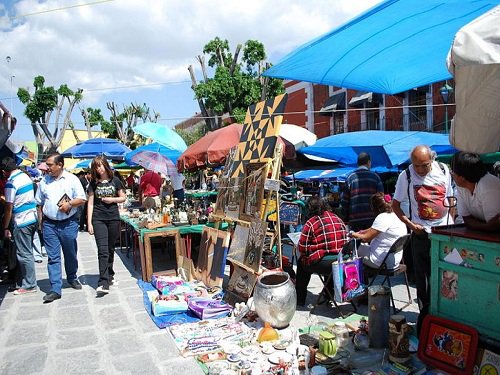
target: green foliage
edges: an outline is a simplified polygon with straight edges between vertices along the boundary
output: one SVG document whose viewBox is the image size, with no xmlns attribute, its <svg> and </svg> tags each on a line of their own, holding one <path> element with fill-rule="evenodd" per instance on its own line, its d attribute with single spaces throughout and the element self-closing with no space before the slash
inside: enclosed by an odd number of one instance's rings
<svg viewBox="0 0 500 375">
<path fill-rule="evenodd" d="M 189 146 L 193 144 L 207 133 L 207 126 L 204 124 L 196 126 L 194 129 L 188 131 L 188 130 L 179 129 L 177 130 L 176 131 L 186 143 Z"/>
<path fill-rule="evenodd" d="M 207 108 L 211 109 L 219 115 L 230 113 L 239 122 L 243 122 L 247 109 L 251 105 L 260 101 L 263 89 L 263 82 L 266 82 L 266 99 L 274 97 L 284 92 L 283 80 L 275 79 L 264 80 L 260 77 L 261 71 L 265 63 L 266 55 L 264 45 L 257 40 L 248 40 L 245 44 L 241 61 L 236 63 L 232 75 L 230 72 L 233 56 L 230 52 L 228 41 L 217 37 L 205 45 L 203 52 L 209 55 L 208 65 L 215 68 L 214 76 L 205 82 L 200 82 L 194 89 L 196 99 L 202 100 Z"/>
<path fill-rule="evenodd" d="M 34 79 L 35 92 L 32 97 L 27 90 L 23 88 L 18 88 L 18 97 L 22 103 L 26 105 L 24 115 L 32 122 L 44 122 L 44 116 L 47 112 L 51 111 L 56 107 L 58 98 L 56 90 L 52 87 L 44 87 L 44 79 L 41 75 Z"/>
</svg>

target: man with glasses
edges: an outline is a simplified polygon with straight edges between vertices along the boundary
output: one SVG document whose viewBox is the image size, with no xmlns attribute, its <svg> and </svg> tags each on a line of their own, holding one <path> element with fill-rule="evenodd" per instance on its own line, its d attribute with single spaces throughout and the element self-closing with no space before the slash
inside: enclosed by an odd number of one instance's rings
<svg viewBox="0 0 500 375">
<path fill-rule="evenodd" d="M 411 245 L 412 249 L 417 292 L 417 297 L 419 301 L 420 314 L 417 326 L 418 331 L 427 312 L 430 304 L 430 286 L 429 281 L 431 269 L 430 264 L 430 255 L 431 243 L 429 237 L 431 227 L 453 223 L 449 210 L 450 205 L 448 201 L 453 194 L 450 172 L 446 166 L 435 161 L 433 151 L 427 145 L 420 145 L 413 149 L 410 156 L 411 164 L 408 168 L 408 172 L 402 171 L 398 178 L 392 205 L 393 211 L 412 233 L 411 238 Z M 409 217 L 401 210 L 401 202 L 407 199 L 409 200 Z"/>
<path fill-rule="evenodd" d="M 86 202 L 86 196 L 81 183 L 76 176 L 64 170 L 64 159 L 60 154 L 56 153 L 47 157 L 46 164 L 48 169 L 37 190 L 35 199 L 38 206 L 39 219 L 41 219 L 45 247 L 48 255 L 48 272 L 52 290 L 43 297 L 44 302 L 49 303 L 61 298 L 62 290 L 61 248 L 64 255 L 64 263 L 68 283 L 74 289 L 80 290 L 82 287 L 77 278 L 78 263 L 77 258 L 77 238 L 79 225 L 78 208 Z"/>
</svg>

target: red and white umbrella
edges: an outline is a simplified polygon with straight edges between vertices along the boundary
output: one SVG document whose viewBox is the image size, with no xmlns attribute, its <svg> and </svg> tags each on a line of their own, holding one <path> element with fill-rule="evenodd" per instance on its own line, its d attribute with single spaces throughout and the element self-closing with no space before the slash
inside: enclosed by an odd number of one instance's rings
<svg viewBox="0 0 500 375">
<path fill-rule="evenodd" d="M 177 172 L 175 164 L 167 157 L 163 155 L 158 152 L 148 151 L 140 151 L 131 157 L 131 161 L 147 169 L 167 175 L 171 175 Z"/>
</svg>

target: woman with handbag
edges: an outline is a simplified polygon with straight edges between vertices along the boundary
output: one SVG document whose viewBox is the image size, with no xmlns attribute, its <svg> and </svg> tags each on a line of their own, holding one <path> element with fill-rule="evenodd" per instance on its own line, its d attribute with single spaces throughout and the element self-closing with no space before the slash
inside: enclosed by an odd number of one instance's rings
<svg viewBox="0 0 500 375">
<path fill-rule="evenodd" d="M 113 284 L 113 280 L 114 272 L 113 268 L 114 256 L 114 246 L 119 234 L 120 228 L 120 221 L 118 204 L 124 202 L 126 198 L 124 185 L 113 173 L 105 157 L 101 156 L 96 156 L 91 163 L 91 171 L 92 179 L 88 187 L 88 233 L 95 236 L 98 252 L 99 276 L 98 286 L 96 290 L 97 296 L 102 296 L 109 293 L 109 286 Z"/>
</svg>

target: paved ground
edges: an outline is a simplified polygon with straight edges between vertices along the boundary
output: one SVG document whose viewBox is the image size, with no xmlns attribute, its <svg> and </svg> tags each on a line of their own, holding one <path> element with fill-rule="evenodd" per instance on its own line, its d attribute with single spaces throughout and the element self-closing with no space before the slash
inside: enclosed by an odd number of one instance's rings
<svg viewBox="0 0 500 375">
<path fill-rule="evenodd" d="M 49 304 L 42 304 L 42 297 L 49 287 L 45 261 L 36 268 L 40 292 L 30 295 L 18 296 L 8 293 L 6 286 L 0 286 L 0 374 L 171 374 L 178 373 L 195 375 L 203 373 L 193 359 L 180 357 L 175 346 L 165 331 L 157 328 L 144 309 L 142 302 L 142 292 L 135 283 L 140 274 L 134 271 L 131 259 L 119 252 L 115 260 L 116 279 L 120 285 L 111 287 L 111 293 L 103 298 L 95 298 L 95 290 L 97 283 L 97 267 L 96 248 L 92 237 L 85 233 L 79 233 L 79 277 L 84 290 L 72 290 L 67 284 L 63 291 L 62 299 Z M 326 304 L 322 304 L 314 311 L 315 321 L 327 323 L 338 316 L 337 312 Z M 307 326 L 309 309 L 300 309 L 291 322 L 296 327 Z M 318 279 L 313 278 L 309 290 L 308 303 L 314 301 L 321 288 Z M 415 322 L 417 308 L 414 303 L 403 311 L 409 322 Z M 405 293 L 401 284 L 394 288 L 396 299 L 404 299 Z M 366 306 L 360 306 L 359 313 L 367 315 Z M 348 304 L 341 308 L 347 313 L 353 310 Z M 415 299 L 415 291 L 412 287 L 412 295 Z"/>
</svg>

